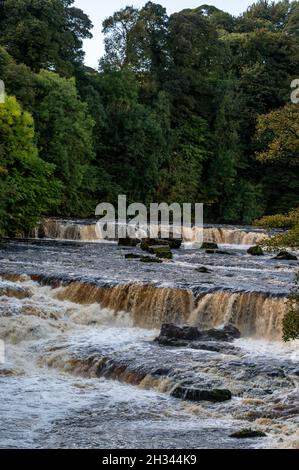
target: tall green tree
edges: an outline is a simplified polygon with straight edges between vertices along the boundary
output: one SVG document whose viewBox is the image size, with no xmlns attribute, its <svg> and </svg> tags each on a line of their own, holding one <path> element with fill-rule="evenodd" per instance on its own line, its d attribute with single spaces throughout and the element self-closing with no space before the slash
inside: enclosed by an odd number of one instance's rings
<svg viewBox="0 0 299 470">
<path fill-rule="evenodd" d="M 5 103 L 0 104 L 0 233 L 11 235 L 23 234 L 34 228 L 39 216 L 52 211 L 57 204 L 59 186 L 53 177 L 54 166 L 45 162 L 38 157 L 38 151 L 34 139 L 34 126 L 32 116 L 23 110 L 14 97 L 7 96 Z"/>
<path fill-rule="evenodd" d="M 92 134 L 94 123 L 88 111 L 87 105 L 80 100 L 73 78 L 69 79 L 59 77 L 58 75 L 47 71 L 41 71 L 35 78 L 35 85 L 36 89 L 35 102 L 32 112 L 36 123 L 37 141 L 41 158 L 50 163 L 55 164 L 55 175 L 63 184 L 59 213 L 66 215 L 90 215 L 93 210 L 92 192 L 96 185 L 92 164 L 94 155 Z"/>
<path fill-rule="evenodd" d="M 163 130 L 163 109 L 161 116 L 155 111 L 140 102 L 138 94 L 138 83 L 133 73 L 127 70 L 106 72 L 99 79 L 98 85 L 102 99 L 104 114 L 97 126 L 98 134 L 96 164 L 105 169 L 111 177 L 111 183 L 115 189 L 115 198 L 122 191 L 131 201 L 150 202 L 154 196 L 158 183 L 159 169 L 163 160 L 165 149 L 167 144 Z"/>
<path fill-rule="evenodd" d="M 257 132 L 256 136 L 257 144 L 257 158 L 263 165 L 262 169 L 264 189 L 264 195 L 267 213 L 274 214 L 278 212 L 286 212 L 299 206 L 299 184 L 298 180 L 299 154 L 299 106 L 294 104 L 289 104 L 284 107 L 264 115 L 259 116 L 257 124 Z"/>
<path fill-rule="evenodd" d="M 82 63 L 84 56 L 82 39 L 91 38 L 92 23 L 86 14 L 80 9 L 73 7 L 74 0 L 5 0 L 0 3 L 0 42 L 16 60 L 29 66 L 32 70 L 37 71 L 43 68 L 56 71 L 64 75 L 70 76 L 77 64 Z"/>
</svg>

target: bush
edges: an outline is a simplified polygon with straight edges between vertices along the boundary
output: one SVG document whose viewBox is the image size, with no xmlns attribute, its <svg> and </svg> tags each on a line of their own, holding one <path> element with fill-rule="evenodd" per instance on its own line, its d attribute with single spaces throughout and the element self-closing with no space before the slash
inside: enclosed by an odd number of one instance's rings
<svg viewBox="0 0 299 470">
<path fill-rule="evenodd" d="M 49 164 L 40 159 L 35 142 L 34 123 L 31 115 L 23 110 L 15 98 L 8 96 L 4 103 L 0 104 L 0 233 L 7 235 L 17 235 L 27 233 L 34 228 L 40 215 L 49 212 L 57 203 L 57 197 L 59 186 L 53 177 L 54 165 Z"/>
<path fill-rule="evenodd" d="M 282 233 L 260 242 L 260 245 L 271 249 L 288 247 L 292 247 L 296 248 L 299 247 L 299 207 L 285 215 L 281 214 L 270 216 L 263 217 L 263 218 L 254 222 L 255 225 L 260 227 L 267 228 L 279 228 L 289 230 L 285 233 Z"/>
<path fill-rule="evenodd" d="M 299 274 L 297 274 L 295 286 L 289 298 L 288 303 L 288 310 L 283 320 L 283 339 L 285 342 L 299 338 Z"/>
</svg>

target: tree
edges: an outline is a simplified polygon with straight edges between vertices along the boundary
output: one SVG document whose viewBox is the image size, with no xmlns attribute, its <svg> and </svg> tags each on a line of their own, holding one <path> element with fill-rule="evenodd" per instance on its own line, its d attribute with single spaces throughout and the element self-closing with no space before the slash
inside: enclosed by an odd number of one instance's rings
<svg viewBox="0 0 299 470">
<path fill-rule="evenodd" d="M 37 141 L 41 158 L 50 163 L 55 164 L 55 175 L 63 184 L 59 213 L 66 215 L 90 215 L 94 209 L 94 203 L 92 199 L 92 192 L 96 185 L 93 176 L 91 165 L 94 154 L 92 134 L 94 123 L 88 112 L 88 106 L 79 99 L 74 79 L 61 78 L 56 74 L 46 71 L 41 71 L 35 78 L 36 95 L 35 102 L 32 112 L 36 123 Z"/>
<path fill-rule="evenodd" d="M 263 164 L 263 177 L 264 191 L 268 213 L 286 212 L 299 206 L 298 160 L 299 150 L 299 109 L 298 105 L 291 104 L 262 116 L 258 117 L 256 139 L 258 150 L 256 156 L 259 161 Z"/>
<path fill-rule="evenodd" d="M 264 28 L 274 31 L 283 31 L 288 20 L 292 5 L 298 2 L 291 2 L 288 0 L 284 0 L 277 2 L 266 0 L 261 0 L 248 7 L 247 11 L 242 16 L 237 19 L 237 28 L 239 31 L 246 32 L 255 31 Z"/>
<path fill-rule="evenodd" d="M 167 53 L 168 17 L 166 13 L 166 9 L 159 5 L 148 1 L 143 8 L 139 10 L 132 7 L 127 7 L 117 12 L 103 22 L 103 32 L 105 35 L 105 55 L 101 62 L 101 67 L 109 66 L 119 70 L 125 68 L 141 73 L 149 73 L 154 74 L 160 72 L 167 65 Z"/>
<path fill-rule="evenodd" d="M 177 129 L 175 142 L 173 147 L 171 156 L 165 169 L 161 174 L 162 179 L 161 183 L 164 188 L 164 193 L 162 198 L 170 203 L 174 202 L 181 203 L 200 201 L 206 201 L 207 193 L 206 183 L 203 178 L 204 167 L 207 161 L 210 157 L 210 134 L 207 123 L 204 119 L 194 116 Z"/>
<path fill-rule="evenodd" d="M 290 10 L 285 26 L 284 30 L 286 33 L 292 35 L 298 42 L 299 36 L 299 2 L 297 1 L 293 1 L 290 6 Z"/>
<path fill-rule="evenodd" d="M 10 235 L 23 234 L 34 228 L 38 218 L 41 214 L 51 212 L 57 203 L 58 185 L 53 176 L 54 166 L 46 163 L 38 157 L 38 152 L 34 140 L 34 128 L 32 116 L 23 110 L 14 97 L 8 96 L 4 104 L 0 104 L 0 222 L 0 232 Z"/>
<path fill-rule="evenodd" d="M 64 75 L 70 76 L 77 64 L 82 63 L 84 56 L 82 45 L 83 39 L 92 37 L 90 32 L 92 24 L 88 17 L 79 9 L 72 7 L 74 0 L 6 0 L 0 4 L 0 42 L 17 61 L 25 64 L 35 71 L 42 69 L 54 70 Z"/>
<path fill-rule="evenodd" d="M 299 107 L 294 104 L 290 104 L 283 107 L 268 114 L 259 116 L 257 123 L 257 139 L 264 148 L 264 150 L 260 151 L 257 156 L 258 159 L 263 162 L 280 162 L 286 165 L 293 167 L 299 166 L 298 156 L 299 154 Z"/>
<path fill-rule="evenodd" d="M 163 161 L 166 144 L 165 134 L 163 128 L 163 109 L 161 114 L 140 103 L 138 95 L 138 83 L 135 76 L 128 70 L 107 72 L 98 78 L 98 85 L 102 99 L 104 115 L 97 124 L 98 135 L 96 153 L 96 165 L 104 168 L 111 178 L 111 183 L 115 190 L 115 201 L 120 191 L 127 195 L 129 200 L 147 203 L 151 201 L 158 185 L 158 174 L 161 163 Z"/>
<path fill-rule="evenodd" d="M 132 32 L 137 22 L 138 16 L 138 9 L 131 7 L 126 7 L 126 8 L 116 12 L 110 17 L 103 22 L 103 29 L 102 31 L 105 36 L 105 54 L 100 64 L 103 67 L 108 66 L 117 70 L 121 70 L 125 67 L 129 67 L 133 61 L 133 57 Z"/>
</svg>

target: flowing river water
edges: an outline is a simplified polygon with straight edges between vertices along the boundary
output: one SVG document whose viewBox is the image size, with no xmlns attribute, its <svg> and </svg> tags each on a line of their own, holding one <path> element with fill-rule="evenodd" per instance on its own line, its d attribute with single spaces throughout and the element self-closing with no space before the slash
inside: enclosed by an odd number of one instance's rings
<svg viewBox="0 0 299 470">
<path fill-rule="evenodd" d="M 298 417 L 299 353 L 297 340 L 287 344 L 281 342 L 282 321 L 286 307 L 286 300 L 299 262 L 273 260 L 273 253 L 258 258 L 248 255 L 245 248 L 261 239 L 266 233 L 248 228 L 218 227 L 205 227 L 205 239 L 220 243 L 221 253 L 209 253 L 192 247 L 194 233 L 185 234 L 185 246 L 174 252 L 173 260 L 157 264 L 142 263 L 137 259 L 125 259 L 128 253 L 139 254 L 140 248 L 123 248 L 111 243 L 95 243 L 94 224 L 85 222 L 49 220 L 43 225 L 43 240 L 8 240 L 0 242 L 0 338 L 5 344 L 5 360 L 0 365 L 1 402 L 0 448 L 248 448 L 252 447 L 295 448 L 299 446 Z M 229 343 L 217 342 L 195 348 L 189 345 L 179 347 L 163 346 L 155 341 L 164 322 L 193 325 L 204 329 L 232 323 L 241 331 L 241 338 Z M 171 393 L 178 385 L 198 389 L 230 389 L 233 399 L 221 403 L 195 402 L 174 398 Z M 255 439 L 232 439 L 229 434 L 244 428 L 260 429 L 267 437 Z"/>
</svg>

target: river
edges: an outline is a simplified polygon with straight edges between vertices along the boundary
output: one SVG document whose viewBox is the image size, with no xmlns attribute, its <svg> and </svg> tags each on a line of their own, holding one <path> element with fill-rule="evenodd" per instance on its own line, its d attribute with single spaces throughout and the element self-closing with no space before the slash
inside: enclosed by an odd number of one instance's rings
<svg viewBox="0 0 299 470">
<path fill-rule="evenodd" d="M 205 227 L 205 239 L 219 243 L 220 253 L 209 253 L 192 247 L 193 233 L 187 233 L 183 248 L 174 251 L 173 260 L 157 264 L 142 263 L 137 259 L 125 259 L 128 253 L 139 254 L 140 248 L 124 248 L 112 243 L 95 243 L 94 227 L 91 222 L 49 220 L 43 228 L 45 239 L 7 240 L 0 243 L 0 337 L 5 343 L 5 361 L 0 365 L 1 403 L 0 447 L 5 448 L 229 448 L 294 448 L 299 446 L 298 423 L 299 341 L 283 344 L 280 338 L 286 300 L 298 265 L 297 261 L 273 260 L 273 253 L 258 258 L 248 255 L 245 249 L 268 234 L 248 227 Z M 205 329 L 232 323 L 241 331 L 241 338 L 226 343 L 218 342 L 197 348 L 187 345 L 179 347 L 163 346 L 155 341 L 164 322 L 193 325 Z M 179 386 L 208 390 L 229 389 L 233 399 L 221 403 L 195 402 L 174 398 L 172 391 Z M 244 428 L 260 429 L 267 437 L 252 439 L 232 439 L 229 434 Z"/>
</svg>

